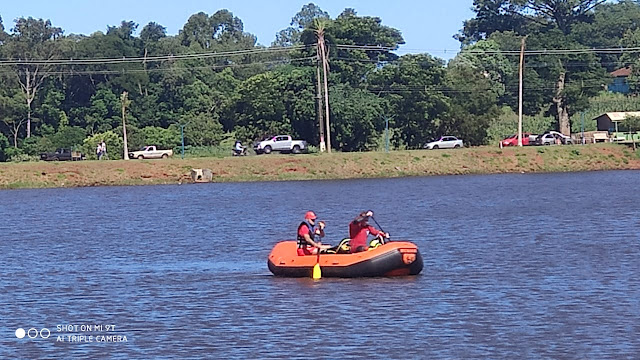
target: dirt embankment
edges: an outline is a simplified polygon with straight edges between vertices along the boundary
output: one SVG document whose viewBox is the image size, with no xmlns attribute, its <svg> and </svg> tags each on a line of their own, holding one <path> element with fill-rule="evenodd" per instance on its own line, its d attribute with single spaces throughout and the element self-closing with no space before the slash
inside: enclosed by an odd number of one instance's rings
<svg viewBox="0 0 640 360">
<path fill-rule="evenodd" d="M 192 168 L 208 168 L 214 172 L 213 182 L 265 181 L 389 177 L 466 174 L 590 171 L 625 169 L 640 169 L 640 158 L 627 146 L 611 144 L 509 148 L 482 147 L 454 150 L 425 150 L 382 152 L 293 155 L 270 155 L 218 158 L 203 158 L 154 160 L 0 163 L 0 188 L 28 188 L 188 183 L 192 182 L 190 174 Z"/>
</svg>

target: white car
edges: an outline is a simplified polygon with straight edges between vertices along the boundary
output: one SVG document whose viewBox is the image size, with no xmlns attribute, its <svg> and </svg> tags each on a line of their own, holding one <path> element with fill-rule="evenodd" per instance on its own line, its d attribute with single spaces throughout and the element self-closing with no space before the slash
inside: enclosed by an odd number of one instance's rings
<svg viewBox="0 0 640 360">
<path fill-rule="evenodd" d="M 434 141 L 428 143 L 424 145 L 424 148 L 429 150 L 434 149 L 448 149 L 459 148 L 463 147 L 463 140 L 459 139 L 454 136 L 443 136 L 438 139 Z"/>
<path fill-rule="evenodd" d="M 293 140 L 291 136 L 287 135 L 280 135 L 271 137 L 270 136 L 263 140 L 254 144 L 254 151 L 258 154 L 269 154 L 273 151 L 286 152 L 290 152 L 294 154 L 298 154 L 309 149 L 305 140 Z"/>
<path fill-rule="evenodd" d="M 561 133 L 554 131 L 550 131 L 538 136 L 535 141 L 535 145 L 552 145 L 560 143 L 566 145 L 573 144 L 572 138 Z"/>
</svg>

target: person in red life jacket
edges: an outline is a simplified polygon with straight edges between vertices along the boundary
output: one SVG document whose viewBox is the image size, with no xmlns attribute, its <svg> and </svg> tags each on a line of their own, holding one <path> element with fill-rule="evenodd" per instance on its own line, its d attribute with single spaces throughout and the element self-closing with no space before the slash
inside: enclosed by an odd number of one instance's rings
<svg viewBox="0 0 640 360">
<path fill-rule="evenodd" d="M 318 253 L 318 251 L 329 249 L 330 245 L 323 245 L 318 239 L 324 237 L 324 231 L 325 223 L 321 221 L 318 222 L 318 226 L 316 226 L 317 215 L 312 211 L 307 211 L 305 215 L 304 221 L 299 224 L 297 232 L 298 255 L 313 255 Z"/>
<path fill-rule="evenodd" d="M 373 216 L 373 212 L 370 210 L 365 212 L 360 213 L 349 225 L 350 248 L 351 253 L 355 253 L 368 250 L 368 245 L 367 238 L 369 234 L 376 236 L 381 236 L 389 239 L 389 234 L 383 232 L 368 224 L 369 218 Z"/>
</svg>

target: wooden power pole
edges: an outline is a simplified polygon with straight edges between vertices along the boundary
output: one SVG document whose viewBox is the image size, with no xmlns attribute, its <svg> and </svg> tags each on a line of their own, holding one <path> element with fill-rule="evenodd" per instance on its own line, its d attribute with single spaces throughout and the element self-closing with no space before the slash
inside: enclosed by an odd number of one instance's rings
<svg viewBox="0 0 640 360">
<path fill-rule="evenodd" d="M 126 126 L 125 117 L 126 119 L 126 108 L 128 104 L 128 94 L 125 90 L 121 95 L 122 109 L 123 133 L 123 142 L 124 154 L 123 158 L 126 160 L 129 160 L 128 153 L 127 137 Z"/>
<path fill-rule="evenodd" d="M 323 112 L 322 89 L 321 83 L 320 64 L 321 59 L 319 46 L 317 48 L 317 60 L 318 58 L 317 67 L 317 118 L 319 123 L 320 139 L 320 152 L 325 152 L 326 148 L 325 140 L 324 119 Z"/>
<path fill-rule="evenodd" d="M 523 103 L 523 78 L 524 58 L 524 54 L 525 44 L 527 36 L 524 36 L 521 41 L 521 47 L 519 67 L 519 105 L 518 126 L 517 143 L 519 147 L 523 147 L 522 138 L 522 124 L 523 116 L 522 111 Z"/>
<path fill-rule="evenodd" d="M 328 63 L 325 44 L 323 38 L 322 43 L 322 49 L 321 49 L 323 61 L 324 85 L 325 109 L 326 127 L 325 125 L 326 136 L 326 140 L 327 152 L 331 154 L 330 116 L 329 106 L 328 89 Z"/>
<path fill-rule="evenodd" d="M 327 55 L 324 37 L 324 31 L 318 36 L 318 46 L 320 50 L 324 81 L 324 89 L 325 111 L 325 117 L 326 121 L 325 125 L 326 139 L 327 153 L 331 153 L 331 146 L 330 123 L 329 101 L 328 94 L 328 64 Z"/>
</svg>

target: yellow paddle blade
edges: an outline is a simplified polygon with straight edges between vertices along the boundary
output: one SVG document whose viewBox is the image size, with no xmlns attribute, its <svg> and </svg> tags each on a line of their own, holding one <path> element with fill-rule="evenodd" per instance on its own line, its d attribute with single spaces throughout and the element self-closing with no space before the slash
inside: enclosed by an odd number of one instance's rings
<svg viewBox="0 0 640 360">
<path fill-rule="evenodd" d="M 321 273 L 321 269 L 319 263 L 316 263 L 313 268 L 313 272 L 312 277 L 314 280 L 320 279 L 322 277 Z"/>
</svg>

